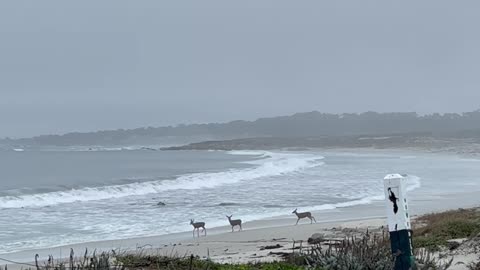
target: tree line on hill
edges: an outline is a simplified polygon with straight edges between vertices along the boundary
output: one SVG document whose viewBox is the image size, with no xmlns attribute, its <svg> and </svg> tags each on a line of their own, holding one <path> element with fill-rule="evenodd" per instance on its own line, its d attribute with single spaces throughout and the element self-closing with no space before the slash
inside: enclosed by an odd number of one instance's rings
<svg viewBox="0 0 480 270">
<path fill-rule="evenodd" d="M 240 120 L 224 123 L 197 124 L 160 127 L 152 127 L 132 129 L 123 129 L 81 133 L 75 132 L 62 135 L 45 135 L 20 139 L 1 139 L 0 143 L 10 145 L 47 145 L 58 146 L 81 145 L 111 145 L 138 144 L 152 144 L 170 138 L 189 138 L 187 142 L 197 142 L 205 140 L 212 140 L 267 137 L 291 138 L 296 137 L 315 137 L 396 134 L 407 133 L 430 133 L 434 135 L 441 135 L 463 137 L 480 137 L 480 109 L 472 112 L 420 115 L 414 112 L 382 113 L 373 112 L 336 114 L 322 113 L 316 111 L 285 116 L 258 119 L 254 121 L 244 121 Z"/>
</svg>

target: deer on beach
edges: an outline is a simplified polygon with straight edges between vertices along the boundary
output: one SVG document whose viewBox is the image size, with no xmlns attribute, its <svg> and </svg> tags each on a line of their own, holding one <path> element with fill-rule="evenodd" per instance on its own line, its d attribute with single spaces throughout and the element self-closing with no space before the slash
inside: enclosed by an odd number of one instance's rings
<svg viewBox="0 0 480 270">
<path fill-rule="evenodd" d="M 229 215 L 231 216 L 225 216 L 227 217 L 232 228 L 232 232 L 234 232 L 234 228 L 235 226 L 239 226 L 239 231 L 242 231 L 242 221 L 241 219 L 233 220 L 230 218 L 234 215 Z"/>
<path fill-rule="evenodd" d="M 202 230 L 205 234 L 205 236 L 207 236 L 207 232 L 205 227 L 205 223 L 203 222 L 194 222 L 194 221 L 192 218 L 190 221 L 190 225 L 192 225 L 194 227 L 193 232 L 193 236 L 195 239 L 195 230 L 197 230 L 197 236 L 200 237 L 200 228 L 202 228 Z"/>
<path fill-rule="evenodd" d="M 296 209 L 291 213 L 296 214 L 297 218 L 298 218 L 296 224 L 294 225 L 298 225 L 298 223 L 301 219 L 305 218 L 309 218 L 312 224 L 314 220 L 316 224 L 316 219 L 314 218 L 310 212 L 297 212 L 297 209 Z"/>
</svg>

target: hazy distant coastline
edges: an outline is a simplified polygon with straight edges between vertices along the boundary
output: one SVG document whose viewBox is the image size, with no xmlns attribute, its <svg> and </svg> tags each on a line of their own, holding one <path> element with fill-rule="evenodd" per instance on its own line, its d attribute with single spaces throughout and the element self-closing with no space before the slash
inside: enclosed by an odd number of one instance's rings
<svg viewBox="0 0 480 270">
<path fill-rule="evenodd" d="M 326 137 L 284 138 L 253 138 L 217 141 L 207 141 L 180 146 L 166 147 L 160 150 L 224 150 L 228 151 L 233 150 L 269 150 L 276 149 L 299 150 L 306 148 L 321 148 L 325 149 L 334 148 L 361 148 L 384 149 L 403 149 L 418 150 L 430 152 L 438 152 L 474 156 L 480 154 L 480 138 L 460 138 L 436 137 L 428 135 L 414 134 L 400 134 L 380 137 L 364 136 Z"/>
<path fill-rule="evenodd" d="M 202 149 L 234 150 L 239 149 L 270 149 L 290 147 L 360 147 L 389 148 L 420 147 L 426 149 L 440 149 L 447 150 L 451 147 L 461 148 L 468 152 L 471 147 L 476 149 L 480 141 L 480 110 L 458 114 L 454 113 L 440 114 L 434 114 L 422 116 L 415 113 L 383 113 L 369 112 L 358 114 L 327 114 L 318 112 L 298 113 L 293 115 L 259 119 L 255 121 L 235 121 L 227 123 L 194 124 L 153 128 L 152 127 L 127 130 L 123 129 L 83 133 L 70 133 L 62 135 L 44 135 L 30 138 L 16 139 L 5 138 L 0 140 L 0 148 L 14 148 L 52 146 L 123 146 L 136 145 L 149 146 L 153 145 L 162 146 L 172 146 L 167 150 Z"/>
</svg>

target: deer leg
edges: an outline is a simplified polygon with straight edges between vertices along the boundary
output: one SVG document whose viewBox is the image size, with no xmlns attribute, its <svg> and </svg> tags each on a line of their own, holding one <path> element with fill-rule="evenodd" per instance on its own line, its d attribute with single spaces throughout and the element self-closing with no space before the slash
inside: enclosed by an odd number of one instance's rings
<svg viewBox="0 0 480 270">
<path fill-rule="evenodd" d="M 207 231 L 205 227 L 203 228 L 204 230 L 205 236 L 207 236 Z"/>
<path fill-rule="evenodd" d="M 193 230 L 193 238 L 195 238 L 195 227 Z"/>
<path fill-rule="evenodd" d="M 312 217 L 309 217 L 310 221 L 311 219 L 311 224 L 313 224 L 313 220 Z"/>
<path fill-rule="evenodd" d="M 316 218 L 312 216 L 313 219 L 315 223 L 317 223 L 316 219 L 314 219 Z"/>
<path fill-rule="evenodd" d="M 232 226 L 232 232 L 234 232 L 234 226 Z"/>
<path fill-rule="evenodd" d="M 298 225 L 298 223 L 300 220 L 300 218 L 298 218 L 296 224 L 294 225 Z"/>
<path fill-rule="evenodd" d="M 240 223 L 239 227 L 240 225 L 240 231 L 244 230 L 242 229 L 242 225 Z"/>
</svg>

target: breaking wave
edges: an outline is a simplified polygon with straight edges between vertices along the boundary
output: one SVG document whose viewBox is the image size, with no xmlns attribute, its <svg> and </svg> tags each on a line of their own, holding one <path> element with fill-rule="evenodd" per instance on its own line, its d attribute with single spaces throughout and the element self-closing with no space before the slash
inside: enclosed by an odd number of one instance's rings
<svg viewBox="0 0 480 270">
<path fill-rule="evenodd" d="M 321 165 L 323 165 L 322 156 L 305 154 L 288 154 L 264 152 L 261 153 L 257 152 L 253 155 L 259 154 L 265 158 L 249 163 L 256 166 L 243 169 L 231 169 L 223 172 L 205 173 L 197 173 L 184 175 L 172 180 L 159 180 L 118 185 L 98 187 L 88 187 L 54 192 L 33 194 L 14 196 L 6 196 L 0 197 L 0 208 L 44 207 L 59 204 L 102 200 L 159 193 L 171 190 L 180 190 L 178 189 L 190 190 L 208 188 L 261 178 L 278 176 L 296 172 Z M 241 154 L 239 153 L 229 153 L 232 154 Z"/>
<path fill-rule="evenodd" d="M 358 199 L 351 200 L 349 201 L 331 204 L 325 204 L 312 207 L 312 211 L 331 210 L 338 208 L 342 208 L 360 205 L 370 204 L 376 201 L 381 201 L 385 200 L 385 195 L 383 192 L 379 192 L 379 194 L 371 195 Z M 420 177 L 412 175 L 406 176 L 407 182 L 406 190 L 409 192 L 421 187 L 421 182 Z"/>
<path fill-rule="evenodd" d="M 342 208 L 346 208 L 354 206 L 372 204 L 372 203 L 385 200 L 385 196 L 380 190 L 379 193 L 370 195 L 365 194 L 365 197 L 356 199 L 351 199 L 347 201 L 335 203 L 329 203 L 311 206 L 306 206 L 301 210 L 310 211 L 319 211 L 332 210 Z M 289 207 L 282 205 L 264 205 L 263 208 L 273 208 L 274 211 L 270 211 L 267 213 L 263 213 L 259 215 L 254 214 L 245 216 L 244 215 L 243 220 L 248 221 L 258 220 L 261 219 L 278 217 L 283 216 L 287 213 L 293 209 L 293 206 Z M 416 189 L 421 187 L 421 178 L 410 174 L 407 178 L 407 191 L 412 191 Z"/>
</svg>

